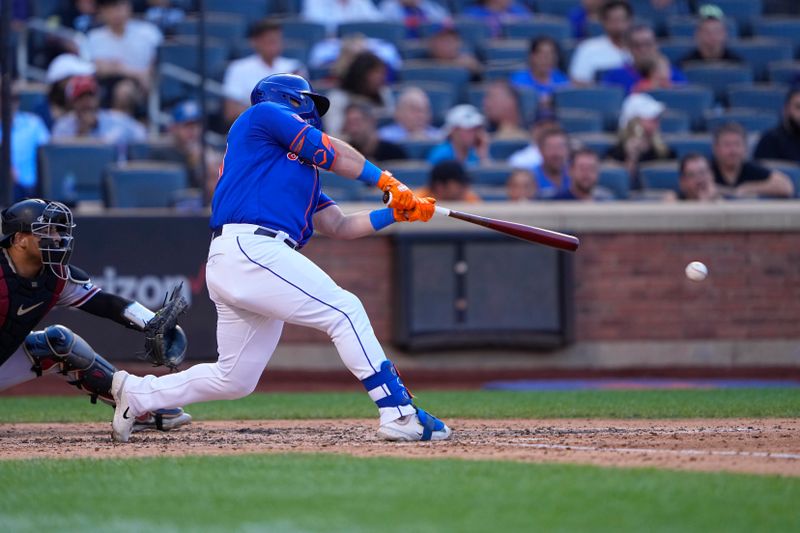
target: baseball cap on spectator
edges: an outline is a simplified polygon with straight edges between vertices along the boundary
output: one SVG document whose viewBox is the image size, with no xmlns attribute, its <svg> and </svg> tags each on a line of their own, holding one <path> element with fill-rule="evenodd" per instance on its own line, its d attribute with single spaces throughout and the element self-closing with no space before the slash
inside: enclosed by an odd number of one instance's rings
<svg viewBox="0 0 800 533">
<path fill-rule="evenodd" d="M 46 74 L 46 82 L 52 84 L 73 76 L 90 76 L 95 74 L 95 66 L 90 62 L 84 60 L 78 56 L 73 54 L 66 53 L 60 55 L 53 59 L 48 67 Z"/>
<path fill-rule="evenodd" d="M 698 14 L 701 19 L 711 19 L 724 20 L 724 13 L 722 9 L 716 5 L 712 4 L 702 4 L 698 10 Z"/>
<path fill-rule="evenodd" d="M 193 100 L 187 100 L 175 105 L 172 110 L 172 115 L 173 123 L 180 124 L 191 122 L 196 122 L 201 120 L 201 113 L 200 108 L 197 102 Z"/>
<path fill-rule="evenodd" d="M 622 108 L 619 119 L 619 128 L 625 128 L 632 119 L 636 118 L 651 119 L 659 117 L 665 111 L 666 107 L 664 104 L 656 100 L 648 94 L 644 93 L 637 93 L 629 96 L 623 101 Z"/>
<path fill-rule="evenodd" d="M 462 104 L 454 107 L 449 110 L 446 115 L 443 130 L 445 134 L 449 134 L 455 127 L 469 129 L 484 125 L 484 117 L 476 107 L 470 104 Z"/>
<path fill-rule="evenodd" d="M 82 96 L 89 94 L 97 94 L 98 90 L 98 85 L 93 76 L 75 76 L 70 79 L 65 88 L 65 96 L 69 102 L 73 102 Z"/>
</svg>

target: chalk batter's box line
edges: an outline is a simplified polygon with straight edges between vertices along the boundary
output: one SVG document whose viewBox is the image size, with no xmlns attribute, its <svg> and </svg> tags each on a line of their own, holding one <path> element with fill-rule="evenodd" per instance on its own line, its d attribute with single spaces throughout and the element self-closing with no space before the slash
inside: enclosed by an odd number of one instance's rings
<svg viewBox="0 0 800 533">
<path fill-rule="evenodd" d="M 711 456 L 769 458 L 777 459 L 800 460 L 800 454 L 794 453 L 770 452 L 753 452 L 729 450 L 705 450 L 687 449 L 673 450 L 638 448 L 615 448 L 577 445 L 561 445 L 555 444 L 510 442 L 505 444 L 512 447 L 559 450 L 574 451 L 601 452 L 626 453 L 675 455 L 680 456 Z"/>
</svg>

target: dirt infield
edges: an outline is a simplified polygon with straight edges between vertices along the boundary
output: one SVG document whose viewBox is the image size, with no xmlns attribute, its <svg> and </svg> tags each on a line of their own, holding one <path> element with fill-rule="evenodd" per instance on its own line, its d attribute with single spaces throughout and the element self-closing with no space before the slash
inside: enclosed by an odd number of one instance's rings
<svg viewBox="0 0 800 533">
<path fill-rule="evenodd" d="M 91 457 L 96 458 L 203 455 L 223 455 L 249 453 L 316 452 L 339 453 L 360 456 L 385 456 L 431 458 L 455 458 L 591 464 L 622 467 L 643 467 L 800 476 L 800 419 L 650 420 L 451 420 L 455 438 L 448 442 L 426 443 L 386 443 L 375 438 L 375 420 L 200 421 L 173 433 L 150 432 L 135 434 L 127 445 L 116 445 L 110 442 L 110 424 L 0 424 L 0 459 L 59 458 Z"/>
</svg>

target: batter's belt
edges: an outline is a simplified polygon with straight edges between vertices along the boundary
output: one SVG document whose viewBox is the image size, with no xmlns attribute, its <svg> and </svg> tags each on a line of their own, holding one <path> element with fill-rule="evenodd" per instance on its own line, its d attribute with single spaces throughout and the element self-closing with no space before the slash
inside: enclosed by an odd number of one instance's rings
<svg viewBox="0 0 800 533">
<path fill-rule="evenodd" d="M 262 227 L 258 227 L 253 232 L 253 234 L 273 238 L 277 238 L 282 232 Z M 294 250 L 300 249 L 300 245 L 295 241 L 289 237 L 285 237 L 282 242 Z M 222 228 L 218 228 L 213 230 L 212 231 L 212 241 L 223 234 Z"/>
</svg>

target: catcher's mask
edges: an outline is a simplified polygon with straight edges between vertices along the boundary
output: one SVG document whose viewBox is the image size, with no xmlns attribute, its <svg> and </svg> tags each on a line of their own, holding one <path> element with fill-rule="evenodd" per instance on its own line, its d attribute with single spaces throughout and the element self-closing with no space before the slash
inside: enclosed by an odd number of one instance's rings
<svg viewBox="0 0 800 533">
<path fill-rule="evenodd" d="M 30 199 L 15 203 L 0 213 L 0 246 L 7 248 L 11 246 L 14 234 L 21 232 L 30 233 L 39 238 L 39 248 L 41 252 L 43 264 L 48 265 L 55 275 L 62 279 L 67 279 L 68 275 L 66 267 L 69 262 L 74 244 L 72 231 L 75 226 L 71 210 L 60 202 L 37 199 Z"/>
</svg>

